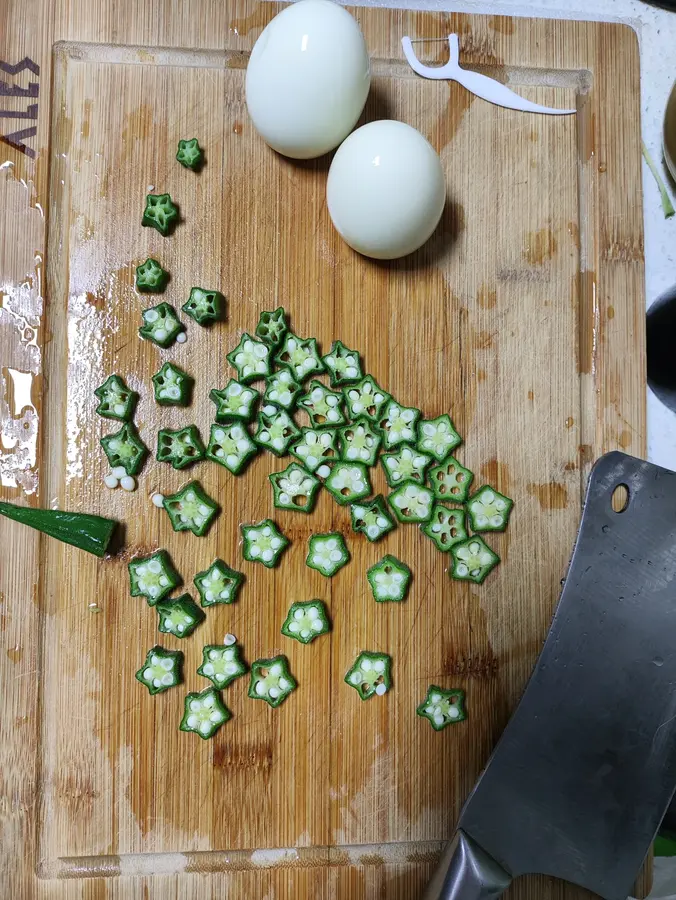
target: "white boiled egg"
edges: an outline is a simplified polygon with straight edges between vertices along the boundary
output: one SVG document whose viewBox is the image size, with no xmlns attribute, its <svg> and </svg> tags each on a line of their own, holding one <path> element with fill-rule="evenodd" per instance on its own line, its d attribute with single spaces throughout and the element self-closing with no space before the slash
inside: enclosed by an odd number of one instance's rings
<svg viewBox="0 0 676 900">
<path fill-rule="evenodd" d="M 299 0 L 283 10 L 263 30 L 252 51 L 246 73 L 246 100 L 250 116 L 257 131 L 273 149 L 289 157 L 307 159 L 322 155 L 336 147 L 351 131 L 362 112 L 370 86 L 370 69 L 368 53 L 363 35 L 356 21 L 345 9 L 329 0 Z"/>
<path fill-rule="evenodd" d="M 396 121 L 385 120 L 372 122 L 358 129 L 347 138 L 336 152 L 329 171 L 327 189 L 328 210 L 334 225 L 343 238 L 353 249 L 367 256 L 380 259 L 392 259 L 407 255 L 420 247 L 433 233 L 442 215 L 446 196 L 444 176 L 439 156 L 423 135 L 409 125 Z"/>
</svg>

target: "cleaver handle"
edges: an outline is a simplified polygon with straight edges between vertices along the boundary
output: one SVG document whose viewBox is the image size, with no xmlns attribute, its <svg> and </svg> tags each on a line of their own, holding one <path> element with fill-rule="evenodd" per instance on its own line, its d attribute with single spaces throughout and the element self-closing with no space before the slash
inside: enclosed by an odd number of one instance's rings
<svg viewBox="0 0 676 900">
<path fill-rule="evenodd" d="M 444 850 L 437 869 L 423 896 L 423 900 L 497 900 L 511 883 L 511 876 L 475 842 L 467 835 L 459 830 Z"/>
</svg>

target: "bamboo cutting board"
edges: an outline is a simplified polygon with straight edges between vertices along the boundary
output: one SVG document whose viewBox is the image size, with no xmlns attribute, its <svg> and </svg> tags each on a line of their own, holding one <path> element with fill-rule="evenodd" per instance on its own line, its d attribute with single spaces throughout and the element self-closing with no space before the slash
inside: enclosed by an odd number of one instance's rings
<svg viewBox="0 0 676 900">
<path fill-rule="evenodd" d="M 104 563 L 0 522 L 5 550 L 0 568 L 1 679 L 6 704 L 0 730 L 0 883 L 10 897 L 408 898 L 420 891 L 463 802 L 522 690 L 544 638 L 576 531 L 582 491 L 592 459 L 613 447 L 644 453 L 643 259 L 637 46 L 632 31 L 617 25 L 357 9 L 373 59 L 374 82 L 364 119 L 399 118 L 422 130 L 441 154 L 449 187 L 446 211 L 434 239 L 414 257 L 391 265 L 370 262 L 352 253 L 333 232 L 324 201 L 327 160 L 295 165 L 268 151 L 248 123 L 242 92 L 248 51 L 277 6 L 196 2 L 184 16 L 170 2 L 105 6 L 10 1 L 8 33 L 1 38 L 5 141 L 0 158 L 0 364 L 2 368 L 0 471 L 3 498 L 104 513 L 126 522 L 126 551 Z M 460 461 L 517 502 L 509 531 L 489 539 L 504 562 L 481 588 L 448 581 L 444 559 L 413 526 L 402 526 L 375 546 L 351 533 L 348 515 L 323 492 L 312 517 L 282 512 L 274 517 L 293 543 L 276 571 L 242 561 L 237 527 L 273 514 L 267 474 L 288 464 L 261 454 L 240 479 L 203 462 L 194 473 L 224 510 L 207 538 L 173 533 L 149 494 L 174 491 L 191 477 L 150 460 L 134 495 L 106 491 L 98 438 L 115 429 L 96 416 L 91 390 L 115 370 L 142 394 L 136 420 L 152 451 L 158 428 L 195 424 L 207 435 L 213 409 L 207 391 L 229 379 L 225 355 L 265 309 L 285 305 L 295 330 L 328 346 L 335 337 L 362 351 L 366 369 L 397 398 L 433 417 L 448 410 L 464 438 Z M 224 692 L 234 716 L 210 743 L 178 732 L 184 689 L 151 698 L 133 677 L 152 644 L 184 649 L 187 691 L 209 685 L 195 673 L 204 643 L 221 642 L 226 630 L 238 635 L 248 660 L 284 651 L 301 686 L 277 711 L 247 699 L 245 678 Z M 155 613 L 128 595 L 126 561 L 161 546 L 168 548 L 187 584 L 218 555 L 247 576 L 237 605 L 209 610 L 206 622 L 184 642 L 157 633 Z M 577 109 L 577 116 L 550 119 L 497 109 L 451 85 L 417 79 L 400 57 L 401 35 L 441 38 L 459 32 L 462 62 L 499 77 L 536 102 Z M 141 309 L 154 303 L 133 291 L 134 265 L 155 255 L 173 275 L 164 298 L 179 308 L 193 283 L 222 289 L 228 298 L 228 320 L 208 333 L 189 322 L 187 343 L 164 352 L 137 338 Z M 361 649 L 389 651 L 394 659 L 394 690 L 363 704 L 341 679 Z M 438 735 L 414 713 L 430 682 L 466 688 L 470 719 Z M 410 564 L 415 578 L 406 604 L 375 605 L 366 585 L 365 569 L 388 551 Z M 319 597 L 330 607 L 334 632 L 304 648 L 278 633 L 291 601 Z M 334 529 L 346 534 L 353 561 L 329 582 L 304 565 L 309 534 Z M 197 378 L 192 408 L 161 410 L 153 404 L 150 377 L 169 358 Z M 148 185 L 176 197 L 185 220 L 169 240 L 139 225 Z M 510 897 L 580 899 L 584 892 L 538 877 L 518 883 Z M 206 149 L 207 165 L 198 177 L 173 160 L 177 139 L 195 135 Z M 442 61 L 444 44 L 419 44 L 421 59 Z"/>
</svg>

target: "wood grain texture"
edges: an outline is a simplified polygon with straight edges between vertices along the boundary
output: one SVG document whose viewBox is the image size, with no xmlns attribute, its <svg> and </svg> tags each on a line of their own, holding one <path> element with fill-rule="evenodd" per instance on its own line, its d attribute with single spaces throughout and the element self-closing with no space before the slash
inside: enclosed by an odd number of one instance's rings
<svg viewBox="0 0 676 900">
<path fill-rule="evenodd" d="M 242 93 L 246 54 L 276 8 L 272 5 L 139 3 L 91 8 L 88 3 L 10 1 L 7 35 L 0 35 L 0 58 L 15 63 L 27 55 L 40 65 L 34 160 L 4 144 L 0 174 L 1 496 L 105 512 L 128 522 L 126 555 L 103 564 L 2 522 L 0 678 L 7 704 L 0 730 L 0 883 L 11 897 L 387 897 L 415 897 L 530 673 L 548 625 L 577 526 L 581 494 L 592 459 L 612 447 L 644 453 L 643 262 L 637 47 L 631 30 L 615 25 L 357 9 L 373 58 L 374 84 L 364 118 L 399 117 L 425 132 L 442 156 L 450 193 L 442 225 L 426 248 L 411 259 L 384 266 L 354 255 L 332 231 L 323 199 L 327 162 L 294 164 L 269 153 L 248 124 Z M 152 450 L 158 426 L 196 423 L 205 434 L 213 411 L 206 392 L 228 378 L 225 354 L 266 307 L 285 304 L 297 330 L 328 345 L 335 336 L 363 352 L 367 369 L 398 398 L 433 415 L 449 410 L 465 439 L 460 460 L 517 501 L 509 532 L 492 540 L 505 565 L 480 588 L 448 584 L 443 559 L 411 525 L 373 546 L 351 535 L 348 517 L 324 492 L 312 517 L 283 513 L 276 519 L 294 543 L 276 572 L 261 571 L 239 557 L 237 525 L 270 515 L 273 500 L 265 475 L 286 464 L 261 455 L 240 480 L 203 463 L 195 473 L 225 510 L 206 540 L 173 533 L 148 498 L 154 488 L 170 492 L 189 478 L 150 461 L 134 496 L 106 492 L 98 436 L 112 430 L 94 415 L 90 389 L 115 369 L 143 392 L 136 421 Z M 125 559 L 160 545 L 168 547 L 187 583 L 217 555 L 247 574 L 238 605 L 213 611 L 186 645 L 186 687 L 202 688 L 195 671 L 203 644 L 236 632 L 249 660 L 283 650 L 302 686 L 278 711 L 245 699 L 245 679 L 229 688 L 224 699 L 236 715 L 210 743 L 176 732 L 184 691 L 149 698 L 132 675 L 157 637 L 155 614 L 127 595 Z M 494 108 L 452 86 L 417 80 L 399 59 L 401 34 L 437 38 L 458 31 L 463 62 L 500 76 L 537 103 L 578 107 L 576 118 L 531 117 Z M 187 345 L 162 352 L 136 337 L 143 300 L 132 290 L 133 265 L 152 252 L 173 274 L 165 299 L 179 306 L 193 283 L 222 288 L 228 297 L 228 321 L 208 334 L 191 325 Z M 341 678 L 361 648 L 393 653 L 395 688 L 388 697 L 361 704 Z M 366 589 L 364 570 L 388 551 L 411 563 L 416 576 L 409 600 L 397 608 L 375 606 Z M 413 714 L 430 681 L 467 688 L 471 719 L 439 736 Z M 326 599 L 335 622 L 332 637 L 303 648 L 278 634 L 289 603 L 314 597 Z M 330 527 L 346 533 L 354 561 L 329 583 L 304 566 L 307 536 Z M 148 379 L 168 357 L 198 377 L 192 409 L 159 411 L 152 402 Z M 186 220 L 168 241 L 139 225 L 147 184 L 174 194 Z M 176 140 L 196 134 L 207 149 L 207 166 L 198 178 L 173 162 Z M 573 900 L 584 892 L 541 878 L 519 881 L 509 896 Z M 49 222 L 47 294 L 43 285 L 46 211 Z M 420 57 L 440 60 L 443 44 L 428 44 Z M 26 70 L 8 78 L 24 87 L 37 76 Z M 2 102 L 25 111 L 26 98 L 14 96 Z"/>
</svg>

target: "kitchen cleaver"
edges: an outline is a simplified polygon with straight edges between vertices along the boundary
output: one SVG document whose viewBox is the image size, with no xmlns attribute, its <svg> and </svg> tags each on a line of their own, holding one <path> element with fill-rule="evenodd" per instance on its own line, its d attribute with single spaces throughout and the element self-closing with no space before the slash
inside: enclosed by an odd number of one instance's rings
<svg viewBox="0 0 676 900">
<path fill-rule="evenodd" d="M 626 900 L 676 787 L 676 474 L 615 451 L 599 459 L 592 471 L 574 552 L 549 635 L 520 702 L 460 815 L 456 837 L 449 845 L 424 896 L 425 900 L 496 900 L 515 877 L 529 872 L 555 876 L 595 892 L 607 900 Z M 628 503 L 622 512 L 615 512 L 610 501 L 619 484 L 628 488 Z"/>
</svg>

